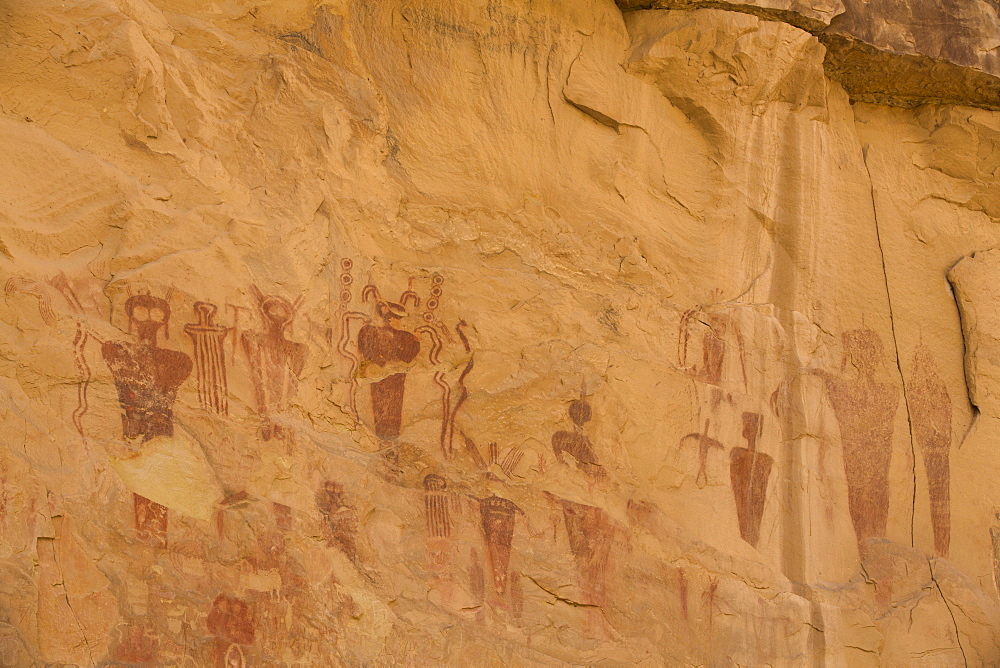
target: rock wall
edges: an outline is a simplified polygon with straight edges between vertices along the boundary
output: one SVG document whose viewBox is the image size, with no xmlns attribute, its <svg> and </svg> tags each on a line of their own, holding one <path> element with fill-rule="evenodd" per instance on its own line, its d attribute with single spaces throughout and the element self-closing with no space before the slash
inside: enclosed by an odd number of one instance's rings
<svg viewBox="0 0 1000 668">
<path fill-rule="evenodd" d="M 1000 273 L 1000 66 L 996 58 L 997 3 L 782 0 L 480 0 L 362 1 L 12 0 L 0 6 L 0 137 L 0 284 L 0 665 L 552 665 L 593 663 L 667 665 L 993 665 L 1000 662 L 1000 490 L 994 483 L 1000 427 L 997 290 Z"/>
</svg>

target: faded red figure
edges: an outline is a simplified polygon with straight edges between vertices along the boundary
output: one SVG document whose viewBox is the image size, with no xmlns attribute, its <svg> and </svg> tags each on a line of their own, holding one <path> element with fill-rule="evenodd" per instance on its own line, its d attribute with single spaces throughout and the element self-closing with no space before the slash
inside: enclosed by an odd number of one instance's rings
<svg viewBox="0 0 1000 668">
<path fill-rule="evenodd" d="M 891 457 L 893 425 L 899 399 L 899 387 L 877 380 L 884 354 L 882 341 L 876 332 L 865 327 L 842 333 L 844 354 L 841 375 L 835 375 L 822 370 L 809 371 L 824 380 L 827 395 L 840 427 L 845 474 L 847 479 L 849 508 L 860 547 L 866 538 L 886 536 L 889 497 L 888 476 Z M 843 375 L 849 361 L 856 372 L 851 376 Z"/>
<path fill-rule="evenodd" d="M 691 322 L 698 319 L 706 328 L 702 336 L 702 361 L 700 366 L 694 365 L 686 368 L 689 375 L 697 380 L 716 386 L 721 385 L 725 375 L 725 365 L 727 349 L 727 338 L 731 334 L 737 345 L 739 355 L 740 371 L 742 375 L 745 389 L 747 384 L 747 375 L 745 357 L 745 344 L 741 329 L 732 315 L 726 312 L 707 312 L 691 310 L 684 314 L 680 323 L 680 361 L 683 368 L 687 363 L 687 353 Z"/>
<path fill-rule="evenodd" d="M 605 580 L 610 560 L 611 549 L 615 533 L 615 527 L 607 512 L 600 508 L 577 503 L 563 499 L 557 499 L 562 507 L 571 550 L 575 558 L 579 575 L 584 593 L 587 598 L 586 603 L 596 605 L 603 605 L 606 601 Z"/>
<path fill-rule="evenodd" d="M 706 419 L 703 432 L 687 434 L 680 441 L 681 445 L 692 441 L 697 443 L 699 463 L 699 467 L 695 479 L 698 487 L 701 488 L 709 484 L 708 469 L 708 462 L 710 453 L 712 449 L 725 450 L 725 446 L 717 440 L 708 436 L 710 420 Z"/>
<path fill-rule="evenodd" d="M 428 534 L 433 538 L 448 538 L 451 534 L 451 524 L 449 508 L 449 499 L 446 479 L 436 474 L 429 474 L 424 478 L 425 502 L 425 510 Z"/>
<path fill-rule="evenodd" d="M 284 411 L 297 390 L 298 380 L 305 366 L 308 350 L 307 345 L 287 339 L 286 332 L 293 322 L 299 302 L 294 304 L 284 297 L 277 295 L 265 295 L 255 286 L 251 286 L 252 291 L 257 301 L 263 327 L 262 331 L 244 332 L 241 338 L 243 349 L 249 363 L 256 407 L 262 421 L 261 436 L 265 441 L 275 438 L 284 438 L 288 436 L 284 427 L 274 421 L 273 416 Z"/>
<path fill-rule="evenodd" d="M 228 667 L 242 668 L 244 664 L 243 652 L 240 646 L 249 646 L 253 644 L 256 632 L 256 620 L 250 605 L 241 599 L 220 593 L 215 599 L 207 619 L 207 627 L 209 632 L 216 637 L 216 664 Z"/>
<path fill-rule="evenodd" d="M 358 523 L 358 516 L 356 510 L 347 503 L 347 498 L 342 485 L 332 480 L 327 480 L 317 493 L 316 500 L 317 506 L 326 521 L 324 530 L 329 545 L 338 547 L 350 560 L 354 561 L 357 555 L 356 542 Z"/>
<path fill-rule="evenodd" d="M 384 301 L 378 298 L 377 291 L 370 286 L 364 295 L 375 295 L 375 314 L 382 324 L 365 324 L 358 333 L 358 350 L 366 362 L 382 367 L 395 363 L 410 364 L 420 352 L 419 338 L 411 332 L 398 329 L 394 326 L 394 321 L 402 318 L 405 313 L 405 305 Z M 376 437 L 382 440 L 394 440 L 398 438 L 401 430 L 403 400 L 407 373 L 400 370 L 372 384 L 370 389 Z"/>
<path fill-rule="evenodd" d="M 591 420 L 592 412 L 589 403 L 582 399 L 571 402 L 568 411 L 574 426 L 574 431 L 559 431 L 554 434 L 551 441 L 553 450 L 557 458 L 561 459 L 564 452 L 571 454 L 576 460 L 579 467 L 588 474 L 599 477 L 605 474 L 600 464 L 591 441 L 583 432 L 584 425 Z"/>
<path fill-rule="evenodd" d="M 125 629 L 120 643 L 113 653 L 114 659 L 130 664 L 146 664 L 155 662 L 157 658 L 158 642 L 157 634 L 153 629 L 141 624 L 129 624 Z"/>
<path fill-rule="evenodd" d="M 921 450 L 927 475 L 931 518 L 936 553 L 944 558 L 948 556 L 950 540 L 950 468 L 949 459 L 952 436 L 952 403 L 945 384 L 938 373 L 936 365 L 928 348 L 921 342 L 914 354 L 911 380 L 908 387 L 914 436 Z"/>
<path fill-rule="evenodd" d="M 494 495 L 480 501 L 480 510 L 482 527 L 484 534 L 491 571 L 494 590 L 501 595 L 507 591 L 510 555 L 516 514 L 520 510 L 512 501 Z"/>
<path fill-rule="evenodd" d="M 185 353 L 158 347 L 157 338 L 159 330 L 169 331 L 170 306 L 166 300 L 148 295 L 135 295 L 126 300 L 125 307 L 130 331 L 135 328 L 139 342 L 117 341 L 104 342 L 101 353 L 113 376 L 122 410 L 123 436 L 128 440 L 141 439 L 142 444 L 156 437 L 173 435 L 173 406 L 179 386 L 192 372 L 192 361 Z M 156 545 L 166 546 L 167 508 L 135 493 L 135 511 L 137 530 L 141 537 Z"/>
</svg>

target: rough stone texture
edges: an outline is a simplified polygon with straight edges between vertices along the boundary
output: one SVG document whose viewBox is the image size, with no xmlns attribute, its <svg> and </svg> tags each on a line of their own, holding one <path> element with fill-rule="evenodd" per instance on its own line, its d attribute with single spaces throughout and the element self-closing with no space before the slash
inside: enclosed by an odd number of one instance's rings
<svg viewBox="0 0 1000 668">
<path fill-rule="evenodd" d="M 1000 20 L 997 3 L 992 0 L 927 0 L 923 2 L 909 2 L 898 0 L 844 0 L 844 10 L 831 21 L 829 32 L 842 34 L 864 42 L 880 50 L 896 54 L 918 55 L 980 70 L 995 75 L 1000 75 Z"/>
<path fill-rule="evenodd" d="M 832 20 L 846 10 L 843 0 L 749 0 L 742 2 L 731 0 L 617 0 L 617 4 L 625 11 L 641 9 L 667 9 L 671 10 L 692 9 L 718 9 L 751 14 L 767 19 L 785 22 L 805 30 L 821 30 L 829 26 Z"/>
<path fill-rule="evenodd" d="M 854 102 L 866 102 L 911 108 L 925 104 L 960 104 L 1000 111 L 1000 18 L 997 3 L 992 0 L 928 0 L 920 2 L 901 0 L 817 0 L 806 2 L 787 0 L 757 0 L 746 2 L 726 0 L 617 0 L 624 10 L 651 9 L 718 9 L 749 14 L 768 20 L 782 22 L 815 34 L 826 48 L 825 68 L 827 76 L 841 84 Z"/>
<path fill-rule="evenodd" d="M 869 33 L 831 38 L 840 2 L 702 3 L 627 12 L 610 0 L 362 2 L 12 1 L 0 7 L 1 42 L 0 336 L 0 665 L 762 665 L 994 665 L 1000 661 L 1000 511 L 995 313 L 1000 210 L 1000 116 L 975 99 L 963 83 L 950 98 L 928 82 L 927 61 L 972 78 L 990 76 L 987 56 L 965 62 L 945 35 L 983 35 L 993 29 L 969 10 L 929 32 Z M 880 83 L 866 98 L 850 77 Z M 842 57 L 866 42 L 863 60 Z"/>
</svg>

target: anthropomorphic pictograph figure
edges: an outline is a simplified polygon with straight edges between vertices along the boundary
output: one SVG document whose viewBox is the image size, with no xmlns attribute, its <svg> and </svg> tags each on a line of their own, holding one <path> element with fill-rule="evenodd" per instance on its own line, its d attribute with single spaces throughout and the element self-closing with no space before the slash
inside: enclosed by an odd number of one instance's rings
<svg viewBox="0 0 1000 668">
<path fill-rule="evenodd" d="M 299 302 L 294 304 L 284 297 L 277 295 L 263 295 L 256 286 L 252 286 L 263 326 L 261 331 L 244 332 L 242 336 L 242 346 L 249 363 L 256 407 L 262 421 L 261 435 L 264 440 L 287 438 L 290 434 L 285 428 L 274 420 L 274 416 L 284 411 L 296 393 L 299 378 L 305 366 L 308 350 L 307 345 L 290 340 L 286 334 L 294 319 Z"/>
<path fill-rule="evenodd" d="M 444 458 L 451 459 L 455 418 L 468 396 L 465 380 L 473 366 L 473 353 L 464 329 L 469 326 L 462 320 L 451 331 L 438 318 L 443 292 L 444 277 L 435 273 L 430 278 L 430 296 L 424 301 L 413 287 L 419 279 L 410 276 L 408 287 L 395 302 L 383 297 L 378 286 L 370 283 L 361 291 L 361 303 L 371 305 L 368 313 L 352 309 L 354 297 L 351 287 L 354 283 L 352 259 L 342 258 L 340 265 L 340 297 L 336 315 L 340 332 L 337 350 L 350 364 L 347 376 L 350 383 L 348 407 L 355 420 L 360 420 L 357 396 L 361 377 L 371 378 L 369 392 L 375 435 L 379 440 L 392 442 L 399 438 L 403 424 L 403 411 L 408 376 L 415 361 L 423 351 L 433 370 L 433 381 L 441 390 L 441 416 L 440 444 Z M 445 344 L 455 343 L 455 333 L 462 343 L 464 359 L 442 359 L 442 352 L 449 353 L 459 350 Z M 355 323 L 361 323 L 360 329 L 354 334 Z"/>
<path fill-rule="evenodd" d="M 436 474 L 429 474 L 424 478 L 425 500 L 425 509 L 428 534 L 433 538 L 448 538 L 451 534 L 451 526 L 449 506 L 449 495 L 447 491 L 447 480 L 441 476 Z"/>
<path fill-rule="evenodd" d="M 742 332 L 737 321 L 730 313 L 723 311 L 705 311 L 691 310 L 684 314 L 680 323 L 679 343 L 680 349 L 680 364 L 692 378 L 716 386 L 721 385 L 726 378 L 725 372 L 727 351 L 727 339 L 732 339 L 736 344 L 744 390 L 748 382 L 745 357 L 745 343 Z M 687 366 L 687 355 L 691 324 L 696 319 L 706 327 L 702 335 L 702 360 L 700 365 Z"/>
<path fill-rule="evenodd" d="M 568 408 L 569 415 L 574 425 L 574 431 L 559 431 L 554 434 L 551 441 L 553 450 L 557 458 L 562 459 L 563 453 L 569 453 L 576 461 L 580 469 L 593 476 L 600 477 L 604 475 L 604 471 L 595 452 L 594 447 L 590 440 L 583 432 L 584 425 L 591 420 L 592 412 L 589 403 L 581 399 L 572 402 Z"/>
<path fill-rule="evenodd" d="M 712 449 L 725 451 L 725 446 L 717 440 L 708 436 L 710 420 L 706 419 L 703 431 L 700 433 L 690 433 L 681 438 L 680 445 L 683 446 L 687 443 L 692 442 L 697 444 L 697 451 L 699 464 L 695 479 L 696 484 L 700 489 L 709 484 L 708 467 L 709 456 Z"/>
<path fill-rule="evenodd" d="M 480 500 L 481 523 L 487 549 L 487 554 L 491 568 L 493 588 L 498 595 L 503 595 L 507 589 L 510 557 L 516 515 L 520 509 L 510 500 L 494 495 Z"/>
<path fill-rule="evenodd" d="M 353 506 L 349 505 L 342 485 L 332 480 L 326 480 L 316 495 L 317 506 L 324 518 L 325 522 L 324 531 L 328 544 L 338 548 L 352 561 L 356 560 L 357 554 L 356 546 L 358 523 L 358 515 Z"/>
<path fill-rule="evenodd" d="M 216 305 L 205 302 L 198 302 L 193 306 L 199 321 L 185 325 L 184 330 L 192 339 L 200 406 L 205 410 L 222 415 L 228 415 L 228 390 L 224 343 L 229 328 L 215 324 L 214 319 L 217 309 Z"/>
<path fill-rule="evenodd" d="M 952 435 L 952 403 L 945 384 L 939 375 L 929 349 L 921 343 L 914 354 L 911 381 L 908 388 L 910 412 L 915 440 L 921 449 L 927 476 L 931 518 L 936 553 L 944 558 L 948 556 L 950 540 L 950 467 L 949 458 Z"/>
<path fill-rule="evenodd" d="M 126 440 L 140 439 L 141 444 L 160 436 L 174 436 L 173 406 L 178 388 L 192 371 L 192 361 L 185 353 L 158 347 L 157 338 L 159 330 L 169 331 L 170 306 L 166 300 L 148 295 L 134 295 L 125 302 L 125 309 L 130 331 L 135 328 L 139 342 L 117 341 L 104 342 L 101 352 L 113 376 L 122 410 L 123 434 Z M 138 533 L 154 544 L 166 545 L 167 508 L 135 494 L 135 507 Z"/>
<path fill-rule="evenodd" d="M 558 499 L 562 508 L 571 550 L 575 559 L 583 591 L 587 599 L 585 603 L 602 606 L 606 601 L 606 578 L 615 531 L 615 527 L 607 512 L 601 508 Z"/>
<path fill-rule="evenodd" d="M 214 600 L 206 621 L 208 631 L 216 638 L 214 651 L 217 664 L 230 668 L 243 668 L 245 661 L 243 648 L 254 644 L 257 623 L 250 605 L 241 599 L 220 593 Z"/>
<path fill-rule="evenodd" d="M 759 540 L 760 530 L 766 496 L 768 480 L 774 460 L 769 455 L 757 451 L 756 444 L 763 430 L 761 414 L 754 412 L 744 412 L 742 417 L 743 423 L 742 435 L 747 441 L 747 448 L 735 447 L 730 451 L 730 472 L 741 537 L 752 546 L 756 547 Z"/>
<path fill-rule="evenodd" d="M 423 481 L 425 514 L 427 533 L 426 545 L 430 569 L 441 571 L 447 569 L 451 561 L 451 533 L 452 529 L 451 510 L 452 497 L 447 488 L 447 480 L 442 476 L 433 473 L 425 476 Z"/>
<path fill-rule="evenodd" d="M 366 299 L 370 297 L 375 300 L 375 314 L 380 324 L 365 324 L 358 333 L 358 348 L 364 361 L 379 367 L 385 367 L 395 364 L 410 364 L 420 352 L 420 341 L 414 333 L 396 328 L 394 323 L 405 313 L 405 296 L 402 304 L 382 300 L 372 285 L 365 292 Z M 402 370 L 390 374 L 378 381 L 371 384 L 370 390 L 374 423 L 376 436 L 382 440 L 396 440 L 401 432 L 403 402 L 407 372 Z"/>
<path fill-rule="evenodd" d="M 823 379 L 828 397 L 840 428 L 845 474 L 847 479 L 849 508 L 859 545 L 867 538 L 882 537 L 886 534 L 889 496 L 888 481 L 894 421 L 899 399 L 899 387 L 877 379 L 884 356 L 882 341 L 876 332 L 865 327 L 842 333 L 844 353 L 841 376 L 821 370 L 809 371 Z M 851 375 L 844 374 L 849 360 L 856 373 Z"/>
</svg>

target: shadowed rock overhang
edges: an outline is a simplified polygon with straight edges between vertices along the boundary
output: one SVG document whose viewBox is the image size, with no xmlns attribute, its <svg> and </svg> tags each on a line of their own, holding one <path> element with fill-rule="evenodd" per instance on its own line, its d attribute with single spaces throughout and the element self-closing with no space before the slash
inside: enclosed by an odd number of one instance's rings
<svg viewBox="0 0 1000 668">
<path fill-rule="evenodd" d="M 824 65 L 827 75 L 845 88 L 852 101 L 910 108 L 926 104 L 955 104 L 1000 111 L 1000 59 L 996 43 L 1000 25 L 995 4 L 986 0 L 934 0 L 910 3 L 892 3 L 882 0 L 862 3 L 857 0 L 756 0 L 744 3 L 721 0 L 617 0 L 622 11 L 650 9 L 678 10 L 713 9 L 750 14 L 766 20 L 786 23 L 816 36 L 827 50 Z"/>
</svg>

